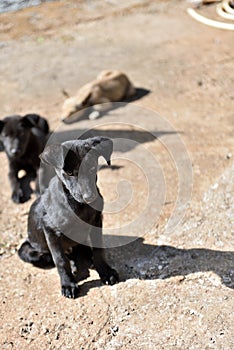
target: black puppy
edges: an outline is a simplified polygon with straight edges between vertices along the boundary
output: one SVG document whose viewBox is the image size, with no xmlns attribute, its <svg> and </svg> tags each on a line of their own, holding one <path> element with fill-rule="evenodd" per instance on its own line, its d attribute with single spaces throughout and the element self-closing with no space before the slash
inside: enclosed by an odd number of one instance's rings
<svg viewBox="0 0 234 350">
<path fill-rule="evenodd" d="M 76 298 L 78 294 L 78 287 L 72 273 L 69 258 L 76 255 L 81 245 L 87 245 L 91 243 L 93 264 L 103 283 L 112 285 L 118 282 L 118 273 L 105 262 L 102 238 L 102 221 L 103 199 L 96 184 L 97 177 L 98 157 L 102 155 L 110 166 L 110 157 L 113 150 L 113 144 L 110 139 L 102 137 L 96 137 L 85 140 L 78 140 L 66 141 L 60 145 L 56 144 L 48 146 L 41 155 L 42 161 L 54 167 L 56 175 L 50 182 L 49 186 L 41 196 L 35 201 L 31 207 L 28 220 L 28 238 L 22 245 L 18 252 L 21 259 L 40 267 L 50 267 L 55 263 L 61 280 L 61 290 L 63 295 L 69 298 Z"/>
<path fill-rule="evenodd" d="M 40 163 L 39 155 L 43 151 L 49 132 L 49 127 L 47 121 L 43 118 L 36 114 L 28 114 L 23 117 L 17 115 L 9 116 L 0 121 L 0 140 L 7 155 L 9 163 L 9 178 L 12 190 L 12 200 L 16 203 L 23 203 L 30 199 L 32 191 L 30 187 L 30 181 L 36 179 Z M 24 170 L 26 174 L 20 179 L 18 175 L 20 170 Z M 40 191 L 38 187 L 36 191 Z"/>
</svg>

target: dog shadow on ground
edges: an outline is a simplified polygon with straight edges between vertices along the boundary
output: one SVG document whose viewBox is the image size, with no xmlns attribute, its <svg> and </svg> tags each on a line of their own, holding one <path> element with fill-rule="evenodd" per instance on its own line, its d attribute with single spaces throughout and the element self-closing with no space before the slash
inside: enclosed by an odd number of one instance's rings
<svg viewBox="0 0 234 350">
<path fill-rule="evenodd" d="M 140 99 L 146 96 L 151 93 L 151 90 L 143 88 L 138 87 L 137 89 L 136 87 L 136 91 L 135 94 L 131 97 L 125 100 L 124 102 L 132 102 Z"/>
<path fill-rule="evenodd" d="M 111 264 L 119 273 L 121 283 L 129 279 L 152 280 L 163 279 L 167 279 L 171 277 L 180 276 L 186 278 L 187 275 L 194 273 L 212 271 L 220 277 L 222 282 L 226 287 L 234 289 L 234 269 L 233 265 L 234 257 L 234 253 L 230 251 L 220 251 L 203 248 L 187 249 L 181 249 L 171 246 L 164 245 L 160 246 L 154 245 L 144 244 L 144 238 L 135 238 L 137 239 L 125 245 L 119 247 L 106 249 L 106 254 Z M 86 295 L 91 288 L 102 286 L 99 280 L 93 281 L 87 281 L 82 284 L 80 288 L 80 295 Z"/>
<path fill-rule="evenodd" d="M 51 134 L 48 140 L 47 145 L 58 143 L 62 143 L 69 140 L 78 139 L 86 139 L 91 137 L 100 136 L 107 137 L 112 139 L 114 143 L 114 152 L 118 152 L 123 153 L 128 152 L 136 148 L 139 144 L 143 144 L 148 142 L 152 142 L 163 137 L 165 142 L 165 137 L 173 137 L 178 138 L 178 134 L 182 134 L 182 132 L 175 131 L 171 130 L 165 131 L 155 130 L 151 131 L 139 130 L 133 130 L 113 129 L 101 130 L 93 128 L 88 129 L 75 129 L 60 131 L 56 131 Z M 41 163 L 40 184 L 41 188 L 43 189 L 47 187 L 50 180 L 55 174 L 53 169 L 49 166 Z M 114 171 L 119 169 L 123 166 L 111 165 L 109 168 Z M 101 170 L 105 169 L 107 166 L 103 165 L 99 168 Z"/>
<path fill-rule="evenodd" d="M 142 130 L 130 130 L 118 129 L 110 130 L 112 129 L 101 130 L 93 128 L 88 129 L 80 129 L 68 130 L 57 132 L 52 133 L 48 141 L 47 145 L 55 143 L 61 143 L 69 140 L 78 139 L 86 139 L 92 137 L 101 136 L 110 138 L 114 141 L 117 140 L 117 142 L 114 142 L 114 151 L 124 153 L 130 151 L 139 145 L 144 143 L 151 142 L 166 136 L 171 136 L 181 134 L 182 132 L 170 130 L 161 131 L 159 130 L 146 131 Z"/>
</svg>

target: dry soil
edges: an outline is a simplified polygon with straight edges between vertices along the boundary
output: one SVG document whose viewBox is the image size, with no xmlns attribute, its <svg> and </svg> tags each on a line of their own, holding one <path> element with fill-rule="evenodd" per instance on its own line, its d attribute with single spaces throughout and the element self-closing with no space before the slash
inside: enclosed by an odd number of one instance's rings
<svg viewBox="0 0 234 350">
<path fill-rule="evenodd" d="M 100 187 L 107 205 L 104 215 L 105 231 L 130 237 L 131 243 L 107 250 L 108 261 L 119 271 L 121 282 L 114 286 L 102 286 L 96 271 L 90 270 L 90 277 L 80 283 L 80 297 L 73 301 L 60 296 L 59 278 L 56 270 L 41 270 L 20 261 L 16 253 L 17 247 L 27 235 L 27 214 L 32 201 L 18 206 L 11 202 L 7 160 L 4 153 L 0 154 L 1 164 L 0 189 L 1 285 L 0 341 L 2 349 L 65 349 L 73 350 L 82 349 L 171 350 L 204 349 L 230 350 L 234 348 L 233 335 L 233 317 L 234 259 L 233 244 L 234 222 L 234 137 L 234 68 L 233 33 L 209 28 L 196 22 L 186 14 L 186 1 L 75 1 L 66 0 L 47 3 L 13 13 L 0 14 L 0 116 L 37 112 L 48 118 L 52 130 L 61 136 L 63 132 L 61 109 L 64 100 L 63 89 L 72 94 L 83 84 L 94 78 L 102 69 L 115 68 L 125 71 L 138 88 L 150 90 L 148 94 L 128 105 L 119 105 L 96 121 L 82 120 L 70 126 L 76 136 L 91 128 L 93 134 L 102 134 L 117 139 L 113 158 L 114 170 L 103 167 L 98 174 Z M 199 10 L 204 14 L 215 17 L 215 9 L 213 5 Z M 165 227 L 171 217 L 170 231 Z"/>
</svg>

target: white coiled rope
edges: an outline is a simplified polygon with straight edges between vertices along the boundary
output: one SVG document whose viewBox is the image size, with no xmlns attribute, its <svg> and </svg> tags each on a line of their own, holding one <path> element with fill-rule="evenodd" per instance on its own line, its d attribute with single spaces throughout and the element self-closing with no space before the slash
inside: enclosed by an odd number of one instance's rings
<svg viewBox="0 0 234 350">
<path fill-rule="evenodd" d="M 232 23 L 220 22 L 215 20 L 209 19 L 197 13 L 194 9 L 188 7 L 187 11 L 190 16 L 199 22 L 200 22 L 209 26 L 221 29 L 230 30 L 234 30 L 234 23 Z M 219 16 L 228 20 L 233 20 L 234 22 L 234 9 L 231 5 L 231 0 L 224 0 L 216 6 L 216 11 Z"/>
</svg>

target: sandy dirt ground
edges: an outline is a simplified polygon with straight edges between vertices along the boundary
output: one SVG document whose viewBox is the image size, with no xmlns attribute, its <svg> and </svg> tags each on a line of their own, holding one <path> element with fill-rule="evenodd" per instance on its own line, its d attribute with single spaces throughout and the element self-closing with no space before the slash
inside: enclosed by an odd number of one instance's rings
<svg viewBox="0 0 234 350">
<path fill-rule="evenodd" d="M 37 7 L 0 15 L 0 116 L 36 112 L 47 117 L 56 138 L 64 134 L 78 136 L 91 129 L 91 135 L 107 135 L 115 140 L 113 159 L 114 170 L 103 167 L 98 174 L 100 188 L 105 200 L 104 225 L 106 236 L 120 236 L 120 242 L 127 238 L 131 242 L 106 250 L 108 261 L 119 271 L 121 282 L 114 286 L 102 286 L 95 270 L 90 270 L 90 277 L 80 283 L 80 297 L 74 301 L 60 296 L 59 278 L 55 269 L 41 270 L 20 261 L 16 250 L 27 234 L 27 214 L 33 200 L 19 206 L 11 202 L 11 192 L 7 176 L 8 168 L 5 154 L 1 152 L 0 203 L 0 294 L 1 298 L 0 325 L 0 349 L 70 349 L 140 350 L 203 349 L 230 350 L 234 348 L 233 333 L 233 317 L 234 259 L 233 244 L 234 222 L 234 104 L 233 33 L 209 28 L 197 23 L 186 14 L 186 1 L 67 1 L 45 3 Z M 151 91 L 146 95 L 128 104 L 118 105 L 97 121 L 81 120 L 66 129 L 61 122 L 61 108 L 64 100 L 63 89 L 73 95 L 79 87 L 93 78 L 103 69 L 117 68 L 127 73 L 137 88 Z M 211 17 L 215 13 L 213 5 L 199 10 Z"/>
</svg>

